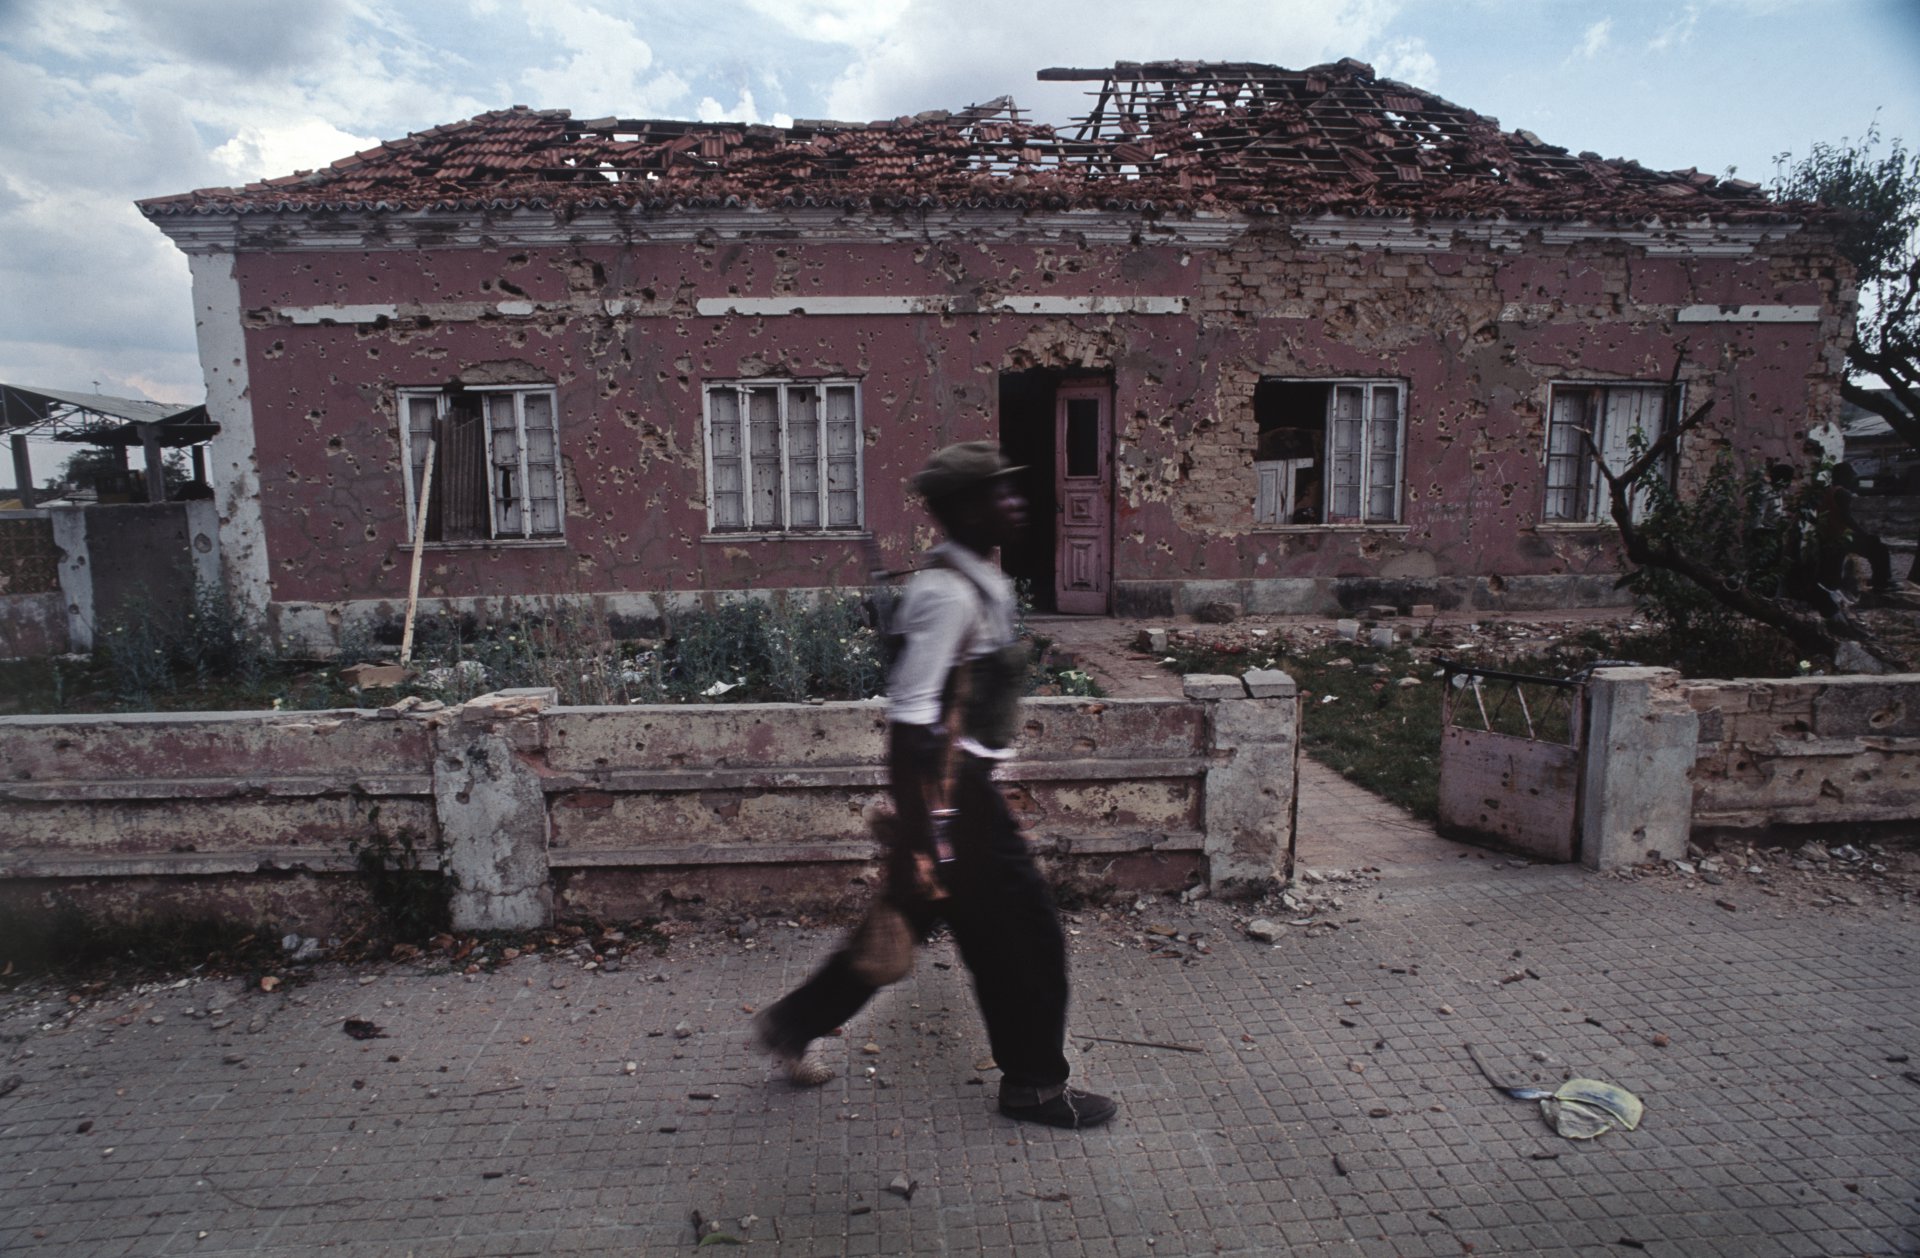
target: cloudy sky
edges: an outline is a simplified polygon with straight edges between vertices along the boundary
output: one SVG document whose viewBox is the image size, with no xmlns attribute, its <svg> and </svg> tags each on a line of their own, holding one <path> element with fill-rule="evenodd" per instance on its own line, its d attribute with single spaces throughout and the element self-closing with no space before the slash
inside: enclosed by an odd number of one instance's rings
<svg viewBox="0 0 1920 1258">
<path fill-rule="evenodd" d="M 286 174 L 406 133 L 515 103 L 603 114 L 785 122 L 795 117 L 865 120 L 1012 96 L 1044 121 L 1064 121 L 1083 106 L 1075 84 L 1037 84 L 1038 68 L 1172 58 L 1255 60 L 1295 68 L 1348 56 L 1570 149 L 1767 180 L 1776 154 L 1860 134 L 1877 119 L 1882 132 L 1920 142 L 1920 2 L 1906 0 L 1105 0 L 0 0 L 0 381 L 192 402 L 202 398 L 184 257 L 133 209 L 133 199 Z"/>
</svg>

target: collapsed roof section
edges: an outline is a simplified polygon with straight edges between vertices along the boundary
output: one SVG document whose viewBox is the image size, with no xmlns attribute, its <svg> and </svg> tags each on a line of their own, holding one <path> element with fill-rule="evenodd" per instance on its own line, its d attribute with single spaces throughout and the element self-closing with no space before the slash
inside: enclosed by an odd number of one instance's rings
<svg viewBox="0 0 1920 1258">
<path fill-rule="evenodd" d="M 1809 208 L 1772 203 L 1757 185 L 1689 171 L 1665 172 L 1557 148 L 1416 88 L 1376 77 L 1366 64 L 1345 60 L 1300 71 L 1246 63 L 1121 63 L 1109 69 L 1044 69 L 1041 80 L 1097 82 L 1091 113 L 1066 129 L 1033 123 L 1007 97 L 955 113 L 940 111 L 869 124 L 803 120 L 790 127 L 660 120 L 574 120 L 567 111 L 514 107 L 387 142 L 311 173 L 142 201 L 147 215 L 547 209 L 561 216 L 596 209 L 643 211 L 752 205 L 757 207 L 1095 209 L 1156 213 L 1236 212 L 1254 215 L 1379 214 L 1436 218 L 1775 221 L 1802 219 Z"/>
</svg>

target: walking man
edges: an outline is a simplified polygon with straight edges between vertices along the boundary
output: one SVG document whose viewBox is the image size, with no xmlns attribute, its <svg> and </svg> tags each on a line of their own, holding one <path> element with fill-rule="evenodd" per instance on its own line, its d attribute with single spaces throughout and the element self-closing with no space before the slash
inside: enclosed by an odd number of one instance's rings
<svg viewBox="0 0 1920 1258">
<path fill-rule="evenodd" d="M 1113 1100 L 1068 1086 L 1064 1051 L 1068 994 L 1066 942 L 1050 893 L 990 773 L 995 762 L 1010 757 L 1026 660 L 1015 634 L 1013 586 L 990 560 L 996 548 L 1020 542 L 1027 523 L 1027 506 L 1011 479 L 1012 469 L 993 442 L 969 442 L 940 449 L 911 482 L 947 535 L 906 587 L 894 624 L 903 641 L 889 677 L 888 768 L 896 821 L 888 852 L 888 899 L 920 941 L 944 917 L 973 980 L 995 1061 L 1002 1071 L 998 1108 L 1012 1119 L 1066 1128 L 1095 1127 L 1114 1116 Z M 760 1015 L 757 1035 L 795 1085 L 814 1086 L 831 1079 L 832 1071 L 806 1055 L 812 1041 L 847 1020 L 879 990 L 861 956 L 863 927 L 803 985 Z"/>
</svg>

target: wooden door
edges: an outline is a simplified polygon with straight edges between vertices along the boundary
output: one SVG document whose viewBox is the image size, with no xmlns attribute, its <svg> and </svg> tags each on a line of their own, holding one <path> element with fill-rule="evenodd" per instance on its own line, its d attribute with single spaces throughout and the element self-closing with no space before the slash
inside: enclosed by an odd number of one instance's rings
<svg viewBox="0 0 1920 1258">
<path fill-rule="evenodd" d="M 1112 450 L 1111 387 L 1104 382 L 1065 383 L 1056 391 L 1056 531 L 1055 595 L 1058 612 L 1099 615 L 1108 612 L 1111 578 Z"/>
</svg>

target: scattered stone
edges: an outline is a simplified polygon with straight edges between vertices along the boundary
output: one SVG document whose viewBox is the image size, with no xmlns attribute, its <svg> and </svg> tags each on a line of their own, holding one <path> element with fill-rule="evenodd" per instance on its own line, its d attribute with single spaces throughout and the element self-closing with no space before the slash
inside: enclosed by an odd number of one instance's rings
<svg viewBox="0 0 1920 1258">
<path fill-rule="evenodd" d="M 861 1053 L 871 1056 L 879 1055 L 882 1051 L 879 1045 L 875 1042 L 870 1041 L 862 1045 Z"/>
<path fill-rule="evenodd" d="M 903 1173 L 895 1176 L 887 1185 L 886 1190 L 910 1201 L 917 1185 Z"/>
<path fill-rule="evenodd" d="M 1890 673 L 1894 670 L 1856 641 L 1848 640 L 1841 643 L 1834 656 L 1834 665 L 1836 673 L 1883 675 Z"/>
<path fill-rule="evenodd" d="M 1169 644 L 1168 631 L 1164 628 L 1142 628 L 1137 636 L 1136 645 L 1140 651 L 1158 656 L 1167 654 Z"/>
<path fill-rule="evenodd" d="M 1257 918 L 1247 924 L 1245 931 L 1248 937 L 1258 942 L 1273 943 L 1277 941 L 1283 932 L 1283 927 L 1267 918 Z"/>
<path fill-rule="evenodd" d="M 1238 604 L 1226 601 L 1212 601 L 1202 605 L 1195 610 L 1194 617 L 1197 622 L 1212 624 L 1231 624 L 1242 616 L 1242 607 Z"/>
<path fill-rule="evenodd" d="M 1442 1004 L 1437 1007 L 1436 1012 L 1442 1016 L 1453 1016 L 1455 1011 L 1450 1004 Z"/>
<path fill-rule="evenodd" d="M 406 667 L 394 664 L 359 663 L 339 670 L 337 676 L 347 686 L 354 689 L 395 687 L 406 681 L 412 674 Z"/>
<path fill-rule="evenodd" d="M 689 1038 L 694 1034 L 694 1029 L 690 1023 L 684 1020 L 674 1026 L 673 1033 L 676 1038 L 683 1039 Z"/>
<path fill-rule="evenodd" d="M 1651 1038 L 1652 1046 L 1665 1048 L 1670 1045 L 1670 1037 L 1663 1033 L 1656 1033 Z"/>
</svg>

